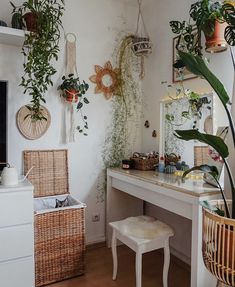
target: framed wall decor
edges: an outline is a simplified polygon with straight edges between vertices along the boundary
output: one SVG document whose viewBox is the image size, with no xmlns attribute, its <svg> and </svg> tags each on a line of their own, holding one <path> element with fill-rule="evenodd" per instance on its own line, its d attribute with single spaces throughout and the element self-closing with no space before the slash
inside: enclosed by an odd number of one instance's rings
<svg viewBox="0 0 235 287">
<path fill-rule="evenodd" d="M 176 46 L 178 43 L 180 36 L 178 36 L 173 38 L 173 53 L 172 70 L 172 74 L 173 78 L 172 79 L 173 83 L 180 82 L 178 81 L 184 80 L 182 81 L 187 80 L 195 78 L 197 78 L 197 76 L 196 76 L 189 71 L 186 67 L 178 69 L 174 69 L 173 65 L 179 58 L 177 51 Z M 183 51 L 187 49 L 183 39 L 181 39 L 179 45 L 180 43 L 181 48 Z M 195 32 L 196 34 L 196 30 L 195 28 Z"/>
</svg>

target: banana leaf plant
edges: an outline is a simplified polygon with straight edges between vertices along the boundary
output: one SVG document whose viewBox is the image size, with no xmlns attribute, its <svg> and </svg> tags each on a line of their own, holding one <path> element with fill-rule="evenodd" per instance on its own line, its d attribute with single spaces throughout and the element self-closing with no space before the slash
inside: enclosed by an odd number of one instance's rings
<svg viewBox="0 0 235 287">
<path fill-rule="evenodd" d="M 211 166 L 204 164 L 205 165 L 196 166 L 184 172 L 183 177 L 182 176 L 183 180 L 190 172 L 198 170 L 210 175 L 213 178 L 217 185 L 220 190 L 222 197 L 224 201 L 225 207 L 225 214 L 224 211 L 212 205 L 207 201 L 203 201 L 201 204 L 205 207 L 213 211 L 219 215 L 222 216 L 226 215 L 229 219 L 231 217 L 226 199 L 224 192 L 222 188 L 218 179 L 218 174 L 219 176 L 218 170 L 215 166 Z"/>
<path fill-rule="evenodd" d="M 180 58 L 184 63 L 188 70 L 200 77 L 206 80 L 211 86 L 214 90 L 223 105 L 227 115 L 232 135 L 233 141 L 233 148 L 235 148 L 235 130 L 233 118 L 231 112 L 231 104 L 230 99 L 223 85 L 220 81 L 209 69 L 201 56 L 195 55 L 182 51 L 178 51 Z M 217 136 L 202 133 L 195 129 L 193 130 L 176 130 L 174 135 L 180 139 L 187 141 L 192 140 L 197 140 L 210 146 L 218 152 L 222 159 L 225 165 L 228 175 L 231 189 L 232 205 L 232 213 L 231 217 L 235 220 L 235 185 L 232 173 L 230 167 L 228 163 L 229 151 L 228 147 L 225 143 L 224 140 Z M 225 205 L 226 216 L 230 217 L 226 200 L 225 196 L 222 189 L 219 184 L 221 192 Z M 218 175 L 214 172 L 210 171 L 210 173 L 218 183 Z M 197 167 L 197 169 L 205 170 L 205 167 Z M 188 173 L 195 169 L 195 167 L 187 172 Z M 214 167 L 211 167 L 211 170 L 214 170 Z"/>
</svg>

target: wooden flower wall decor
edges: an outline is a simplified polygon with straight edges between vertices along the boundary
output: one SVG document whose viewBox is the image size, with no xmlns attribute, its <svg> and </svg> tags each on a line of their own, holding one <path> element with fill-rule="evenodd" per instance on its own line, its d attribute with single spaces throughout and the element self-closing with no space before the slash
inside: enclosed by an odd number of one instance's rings
<svg viewBox="0 0 235 287">
<path fill-rule="evenodd" d="M 97 94 L 102 92 L 107 100 L 111 98 L 115 93 L 116 90 L 118 86 L 118 77 L 119 69 L 117 68 L 113 69 L 112 65 L 110 61 L 109 61 L 103 66 L 105 67 L 98 66 L 100 65 L 95 65 L 95 70 L 96 74 L 91 76 L 90 78 L 89 78 L 91 82 L 96 84 L 95 91 L 96 95 Z"/>
</svg>

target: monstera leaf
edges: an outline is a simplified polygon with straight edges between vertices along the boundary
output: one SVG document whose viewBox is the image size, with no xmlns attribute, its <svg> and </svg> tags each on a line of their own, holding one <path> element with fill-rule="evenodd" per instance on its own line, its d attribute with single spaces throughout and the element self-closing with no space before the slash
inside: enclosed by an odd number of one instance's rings
<svg viewBox="0 0 235 287">
<path fill-rule="evenodd" d="M 235 46 L 235 26 L 228 26 L 225 28 L 225 32 L 224 36 L 227 43 L 231 46 Z"/>
</svg>

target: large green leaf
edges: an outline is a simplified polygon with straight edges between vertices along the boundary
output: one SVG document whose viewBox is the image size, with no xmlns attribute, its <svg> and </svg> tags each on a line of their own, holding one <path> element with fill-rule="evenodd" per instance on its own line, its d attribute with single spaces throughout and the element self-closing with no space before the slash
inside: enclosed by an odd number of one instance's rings
<svg viewBox="0 0 235 287">
<path fill-rule="evenodd" d="M 208 68 L 203 59 L 199 56 L 195 56 L 189 53 L 181 52 L 183 51 L 178 51 L 178 53 L 181 59 L 185 64 L 188 69 L 189 70 L 194 74 L 198 76 L 202 77 L 207 80 L 219 97 L 224 106 L 226 107 L 226 105 L 229 101 L 229 97 L 223 85 L 220 81 Z"/>
<path fill-rule="evenodd" d="M 175 136 L 180 139 L 187 141 L 192 140 L 197 140 L 204 143 L 209 145 L 217 151 L 220 155 L 224 159 L 228 157 L 229 153 L 227 145 L 224 142 L 220 137 L 208 134 L 201 133 L 197 130 L 193 129 L 191 130 L 176 130 L 175 132 Z"/>
<path fill-rule="evenodd" d="M 219 174 L 218 170 L 215 166 L 211 166 L 204 164 L 205 165 L 196 166 L 192 167 L 192 168 L 185 171 L 183 175 L 183 178 L 187 176 L 186 175 L 194 171 L 198 170 L 203 172 L 206 173 L 210 174 L 216 181 L 217 179 Z"/>
<path fill-rule="evenodd" d="M 225 216 L 225 212 L 217 207 L 211 204 L 209 203 L 211 202 L 206 201 L 202 201 L 201 200 L 200 205 L 203 207 L 213 212 L 214 212 L 220 216 L 224 217 Z M 227 217 L 229 217 L 228 215 Z"/>
<path fill-rule="evenodd" d="M 199 170 L 205 173 L 210 175 L 215 181 L 220 190 L 225 206 L 226 215 L 229 219 L 231 217 L 230 214 L 226 199 L 224 192 L 218 180 L 218 177 L 219 173 L 217 167 L 213 166 L 206 165 L 204 164 L 205 165 L 196 166 L 184 172 L 183 177 L 183 178 L 192 171 Z M 209 206 L 205 207 L 208 208 L 213 211 L 220 215 L 220 216 L 224 216 L 224 212 L 221 210 L 217 208 L 213 209 L 209 208 Z"/>
</svg>

